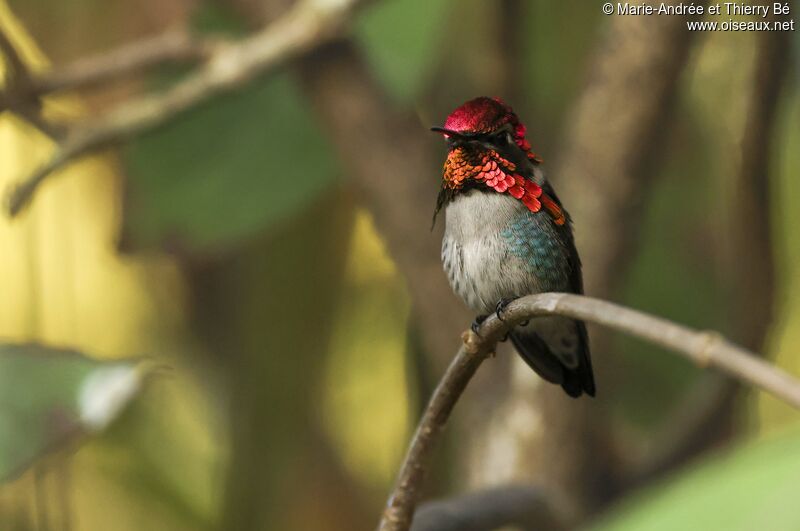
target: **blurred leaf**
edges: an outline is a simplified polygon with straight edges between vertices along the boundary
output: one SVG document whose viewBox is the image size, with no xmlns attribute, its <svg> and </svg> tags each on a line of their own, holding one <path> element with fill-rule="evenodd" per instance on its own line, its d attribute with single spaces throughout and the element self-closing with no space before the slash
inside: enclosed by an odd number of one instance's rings
<svg viewBox="0 0 800 531">
<path fill-rule="evenodd" d="M 800 482 L 800 431 L 796 429 L 779 437 L 747 445 L 690 470 L 664 485 L 637 496 L 624 503 L 594 530 L 621 531 L 625 530 L 646 531 L 686 529 L 721 530 L 727 531 L 765 529 L 776 531 L 800 529 L 800 513 L 797 509 L 797 487 Z"/>
<path fill-rule="evenodd" d="M 297 89 L 287 75 L 278 75 L 265 80 L 258 80 L 242 90 L 219 97 L 133 143 L 127 159 L 131 177 L 126 224 L 126 234 L 134 246 L 153 246 L 166 242 L 194 251 L 234 244 L 284 220 L 310 203 L 332 183 L 336 170 L 328 147 L 297 94 Z"/>
<path fill-rule="evenodd" d="M 382 2 L 359 17 L 356 24 L 356 33 L 363 46 L 373 68 L 391 93 L 400 99 L 409 100 L 419 93 L 423 86 L 427 76 L 436 63 L 444 29 L 442 24 L 448 12 L 456 8 L 453 0 L 392 0 Z"/>
<path fill-rule="evenodd" d="M 97 431 L 105 428 L 140 389 L 141 375 L 131 362 L 104 362 L 86 357 L 75 351 L 54 349 L 35 345 L 6 345 L 0 345 L 0 482 L 20 472 L 38 456 L 74 435 L 88 431 Z"/>
<path fill-rule="evenodd" d="M 113 510 L 94 510 L 81 513 L 81 529 L 111 529 L 118 531 L 148 530 L 199 531 L 215 529 L 225 497 L 226 482 L 221 480 L 226 464 L 226 424 L 215 416 L 214 403 L 219 397 L 205 380 L 197 379 L 196 358 L 186 363 L 171 359 L 169 377 L 148 380 L 147 390 L 131 404 L 123 416 L 103 433 L 81 448 L 72 461 L 75 484 L 82 486 L 86 495 L 75 504 L 87 503 L 91 506 L 113 507 Z"/>
</svg>

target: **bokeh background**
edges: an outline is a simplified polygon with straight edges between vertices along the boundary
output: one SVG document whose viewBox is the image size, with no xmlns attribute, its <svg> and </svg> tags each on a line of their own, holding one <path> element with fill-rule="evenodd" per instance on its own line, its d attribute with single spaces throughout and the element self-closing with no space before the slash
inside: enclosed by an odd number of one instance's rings
<svg viewBox="0 0 800 531">
<path fill-rule="evenodd" d="M 3 358 L 0 379 L 0 530 L 354 530 L 374 527 L 420 409 L 472 318 L 449 292 L 437 261 L 441 227 L 428 230 L 445 148 L 428 130 L 462 102 L 477 95 L 499 95 L 515 107 L 575 223 L 589 292 L 699 328 L 717 330 L 800 375 L 800 93 L 798 86 L 799 33 L 691 32 L 656 17 L 606 17 L 597 2 L 529 0 L 379 0 L 357 13 L 347 37 L 113 149 L 79 160 L 47 182 L 19 218 L 0 220 L 0 331 Z M 574 401 L 539 380 L 505 349 L 484 366 L 458 406 L 429 478 L 426 498 L 441 498 L 508 484 L 535 484 L 557 498 L 570 525 L 616 529 L 800 529 L 796 498 L 800 475 L 800 415 L 765 395 L 732 384 L 647 344 L 592 329 L 598 399 Z M 292 3 L 277 0 L 0 0 L 0 25 L 35 70 L 57 66 L 185 24 L 198 34 L 238 39 L 278 16 Z M 162 90 L 192 68 L 165 67 L 98 88 L 50 97 L 47 107 L 61 117 L 95 116 L 141 92 Z M 0 114 L 0 185 L 16 182 L 53 152 L 52 142 L 16 115 Z M 98 370 L 124 368 L 100 399 L 101 420 L 86 415 L 87 386 Z M 535 514 L 517 526 L 540 529 Z M 29 343 L 76 351 L 43 352 Z M 146 369 L 115 361 L 142 358 Z"/>
</svg>

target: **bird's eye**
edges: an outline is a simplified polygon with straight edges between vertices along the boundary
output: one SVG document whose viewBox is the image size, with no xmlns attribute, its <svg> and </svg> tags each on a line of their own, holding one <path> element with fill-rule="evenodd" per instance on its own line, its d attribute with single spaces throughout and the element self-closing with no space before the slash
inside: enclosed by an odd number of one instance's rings
<svg viewBox="0 0 800 531">
<path fill-rule="evenodd" d="M 495 145 L 502 146 L 509 145 L 513 143 L 513 138 L 510 132 L 503 131 L 496 134 L 492 136 L 492 141 Z"/>
<path fill-rule="evenodd" d="M 508 143 L 509 136 L 504 130 L 503 132 L 497 133 L 492 136 L 491 139 L 494 144 L 502 146 Z"/>
</svg>

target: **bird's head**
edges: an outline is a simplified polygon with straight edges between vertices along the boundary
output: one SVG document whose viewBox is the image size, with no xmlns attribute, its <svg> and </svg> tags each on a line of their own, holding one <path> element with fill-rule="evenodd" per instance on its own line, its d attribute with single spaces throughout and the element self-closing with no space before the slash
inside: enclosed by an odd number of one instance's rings
<svg viewBox="0 0 800 531">
<path fill-rule="evenodd" d="M 452 144 L 463 143 L 470 140 L 483 141 L 490 144 L 495 143 L 501 148 L 512 142 L 525 152 L 530 152 L 530 145 L 525 138 L 526 128 L 519 120 L 511 107 L 498 98 L 478 97 L 463 104 L 453 111 L 447 118 L 443 127 L 432 127 L 433 131 L 442 133 Z"/>
<path fill-rule="evenodd" d="M 539 207 L 538 199 L 541 189 L 530 177 L 530 165 L 537 165 L 542 161 L 532 150 L 526 138 L 526 129 L 512 109 L 498 98 L 478 97 L 463 104 L 449 115 L 443 127 L 432 127 L 433 131 L 443 134 L 448 144 L 448 155 L 444 165 L 442 192 L 437 203 L 437 211 L 457 193 L 473 188 L 488 187 L 500 193 L 507 193 L 522 201 L 532 210 Z"/>
</svg>

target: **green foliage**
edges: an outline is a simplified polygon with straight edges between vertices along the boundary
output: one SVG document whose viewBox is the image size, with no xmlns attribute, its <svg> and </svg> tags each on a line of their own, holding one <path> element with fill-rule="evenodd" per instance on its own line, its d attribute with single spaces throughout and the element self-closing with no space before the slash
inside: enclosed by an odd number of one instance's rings
<svg viewBox="0 0 800 531">
<path fill-rule="evenodd" d="M 189 251 L 207 251 L 236 245 L 289 218 L 311 202 L 333 182 L 336 171 L 330 149 L 305 106 L 297 86 L 288 74 L 283 73 L 259 79 L 232 93 L 222 95 L 161 128 L 132 142 L 126 157 L 130 180 L 124 233 L 134 247 L 168 246 Z M 246 33 L 243 21 L 233 12 L 216 3 L 206 3 L 193 14 L 192 25 L 198 33 L 219 33 L 234 37 Z M 154 80 L 162 88 L 177 77 L 178 70 Z"/>
<path fill-rule="evenodd" d="M 214 393 L 209 391 L 210 382 L 197 378 L 191 367 L 177 362 L 166 376 L 149 381 L 145 392 L 133 403 L 123 416 L 99 437 L 93 438 L 73 461 L 76 468 L 81 468 L 92 477 L 87 483 L 94 499 L 106 480 L 116 487 L 110 492 L 103 493 L 108 504 L 119 508 L 112 515 L 101 514 L 85 529 L 113 529 L 117 531 L 168 529 L 172 531 L 199 531 L 216 529 L 225 489 L 221 468 L 226 458 L 222 449 L 226 441 L 210 403 L 214 398 Z"/>
<path fill-rule="evenodd" d="M 738 449 L 725 456 L 712 459 L 663 485 L 636 496 L 624 503 L 598 526 L 593 528 L 597 531 L 670 531 L 678 529 L 723 529 L 727 531 L 766 529 L 773 531 L 800 529 L 800 513 L 797 509 L 797 486 L 800 479 L 800 431 L 796 429 L 777 438 L 758 442 Z"/>
<path fill-rule="evenodd" d="M 137 392 L 140 386 L 140 374 L 131 362 L 104 362 L 86 357 L 74 351 L 54 349 L 35 345 L 5 345 L 0 345 L 0 482 L 20 472 L 38 456 L 74 435 L 103 428 L 114 419 L 121 409 Z"/>
<path fill-rule="evenodd" d="M 370 61 L 371 65 L 386 87 L 395 97 L 408 101 L 419 94 L 438 58 L 437 48 L 443 41 L 443 30 L 442 21 L 447 20 L 446 13 L 451 12 L 455 3 L 451 0 L 393 0 L 382 2 L 363 14 L 356 22 L 356 32 Z"/>
<path fill-rule="evenodd" d="M 333 182 L 335 172 L 330 151 L 303 104 L 293 82 L 284 74 L 254 83 L 235 93 L 222 96 L 135 142 L 127 153 L 131 178 L 127 228 L 134 245 L 157 245 L 165 242 L 193 250 L 236 243 L 286 219 L 312 201 Z"/>
</svg>

